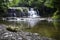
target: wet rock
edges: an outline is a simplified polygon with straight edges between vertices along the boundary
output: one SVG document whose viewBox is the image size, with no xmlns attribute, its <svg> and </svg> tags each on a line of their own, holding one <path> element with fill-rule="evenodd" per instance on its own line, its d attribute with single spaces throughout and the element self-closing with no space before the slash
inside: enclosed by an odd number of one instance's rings
<svg viewBox="0 0 60 40">
<path fill-rule="evenodd" d="M 6 29 L 3 25 L 3 28 L 0 24 L 0 40 L 52 40 L 54 39 L 50 38 L 42 36 L 42 37 L 37 33 L 25 32 L 22 31 L 18 32 L 13 32 L 6 30 Z"/>
</svg>

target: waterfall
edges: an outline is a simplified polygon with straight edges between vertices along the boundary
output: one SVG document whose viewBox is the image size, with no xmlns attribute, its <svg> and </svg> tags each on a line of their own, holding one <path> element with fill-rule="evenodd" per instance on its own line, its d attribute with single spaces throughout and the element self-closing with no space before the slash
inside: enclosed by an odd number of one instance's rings
<svg viewBox="0 0 60 40">
<path fill-rule="evenodd" d="M 36 11 L 32 8 L 31 7 L 28 11 L 28 17 L 33 18 L 31 17 L 35 18 L 33 17 L 41 17 L 39 16 L 38 16 L 37 11 Z"/>
</svg>

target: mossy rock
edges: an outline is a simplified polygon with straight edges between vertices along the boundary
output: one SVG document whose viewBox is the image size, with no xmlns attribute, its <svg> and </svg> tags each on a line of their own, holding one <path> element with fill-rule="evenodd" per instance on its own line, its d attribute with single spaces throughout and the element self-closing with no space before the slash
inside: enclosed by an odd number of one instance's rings
<svg viewBox="0 0 60 40">
<path fill-rule="evenodd" d="M 9 31 L 13 32 L 17 32 L 21 30 L 20 29 L 19 27 L 7 27 L 6 29 Z"/>
</svg>

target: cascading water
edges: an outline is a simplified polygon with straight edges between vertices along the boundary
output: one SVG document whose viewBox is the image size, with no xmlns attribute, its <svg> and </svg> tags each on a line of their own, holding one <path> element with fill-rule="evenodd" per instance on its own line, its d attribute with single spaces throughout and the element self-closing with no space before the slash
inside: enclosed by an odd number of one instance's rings
<svg viewBox="0 0 60 40">
<path fill-rule="evenodd" d="M 29 7 L 27 11 L 29 12 L 27 12 L 28 14 L 27 13 L 28 17 L 27 18 L 23 18 L 19 17 L 21 18 L 17 17 L 15 16 L 17 16 L 15 10 L 18 8 L 10 8 L 13 10 L 10 11 L 10 15 L 13 17 L 11 18 L 7 17 L 9 18 L 8 22 L 9 21 L 19 22 L 21 25 L 20 21 L 21 23 L 22 21 L 28 23 L 28 25 L 32 27 L 36 25 L 39 21 L 40 20 L 35 18 L 38 17 L 40 17 L 37 12 L 37 11 L 33 9 L 35 8 L 30 8 L 29 10 Z M 11 13 L 11 12 L 12 12 L 13 13 Z M 22 13 L 23 13 L 23 12 L 22 11 Z M 23 14 L 23 16 L 24 16 L 24 15 Z M 34 18 L 34 19 L 33 20 L 33 18 Z"/>
<path fill-rule="evenodd" d="M 29 19 L 27 21 L 29 26 L 30 25 L 32 27 L 37 24 L 39 20 L 37 19 L 36 18 L 36 17 L 40 17 L 37 12 L 37 11 L 34 10 L 34 8 L 30 8 L 28 11 L 28 15 Z M 35 19 L 32 19 L 33 18 Z"/>
<path fill-rule="evenodd" d="M 28 17 L 33 18 L 31 17 L 35 18 L 33 17 L 41 17 L 39 16 L 38 16 L 37 11 L 36 11 L 32 8 L 31 7 L 28 11 Z"/>
</svg>

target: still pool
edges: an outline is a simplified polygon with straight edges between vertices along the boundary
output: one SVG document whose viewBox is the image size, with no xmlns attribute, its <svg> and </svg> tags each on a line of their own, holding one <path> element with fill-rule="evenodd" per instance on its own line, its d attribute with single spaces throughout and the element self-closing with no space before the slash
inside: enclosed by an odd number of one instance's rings
<svg viewBox="0 0 60 40">
<path fill-rule="evenodd" d="M 57 20 L 51 21 L 43 20 L 33 19 L 29 20 L 29 19 L 25 21 L 0 21 L 0 24 L 3 24 L 7 26 L 15 27 L 19 27 L 20 30 L 26 31 L 34 33 L 37 33 L 44 36 L 54 38 L 58 40 L 60 40 L 60 21 L 55 21 Z"/>
</svg>

